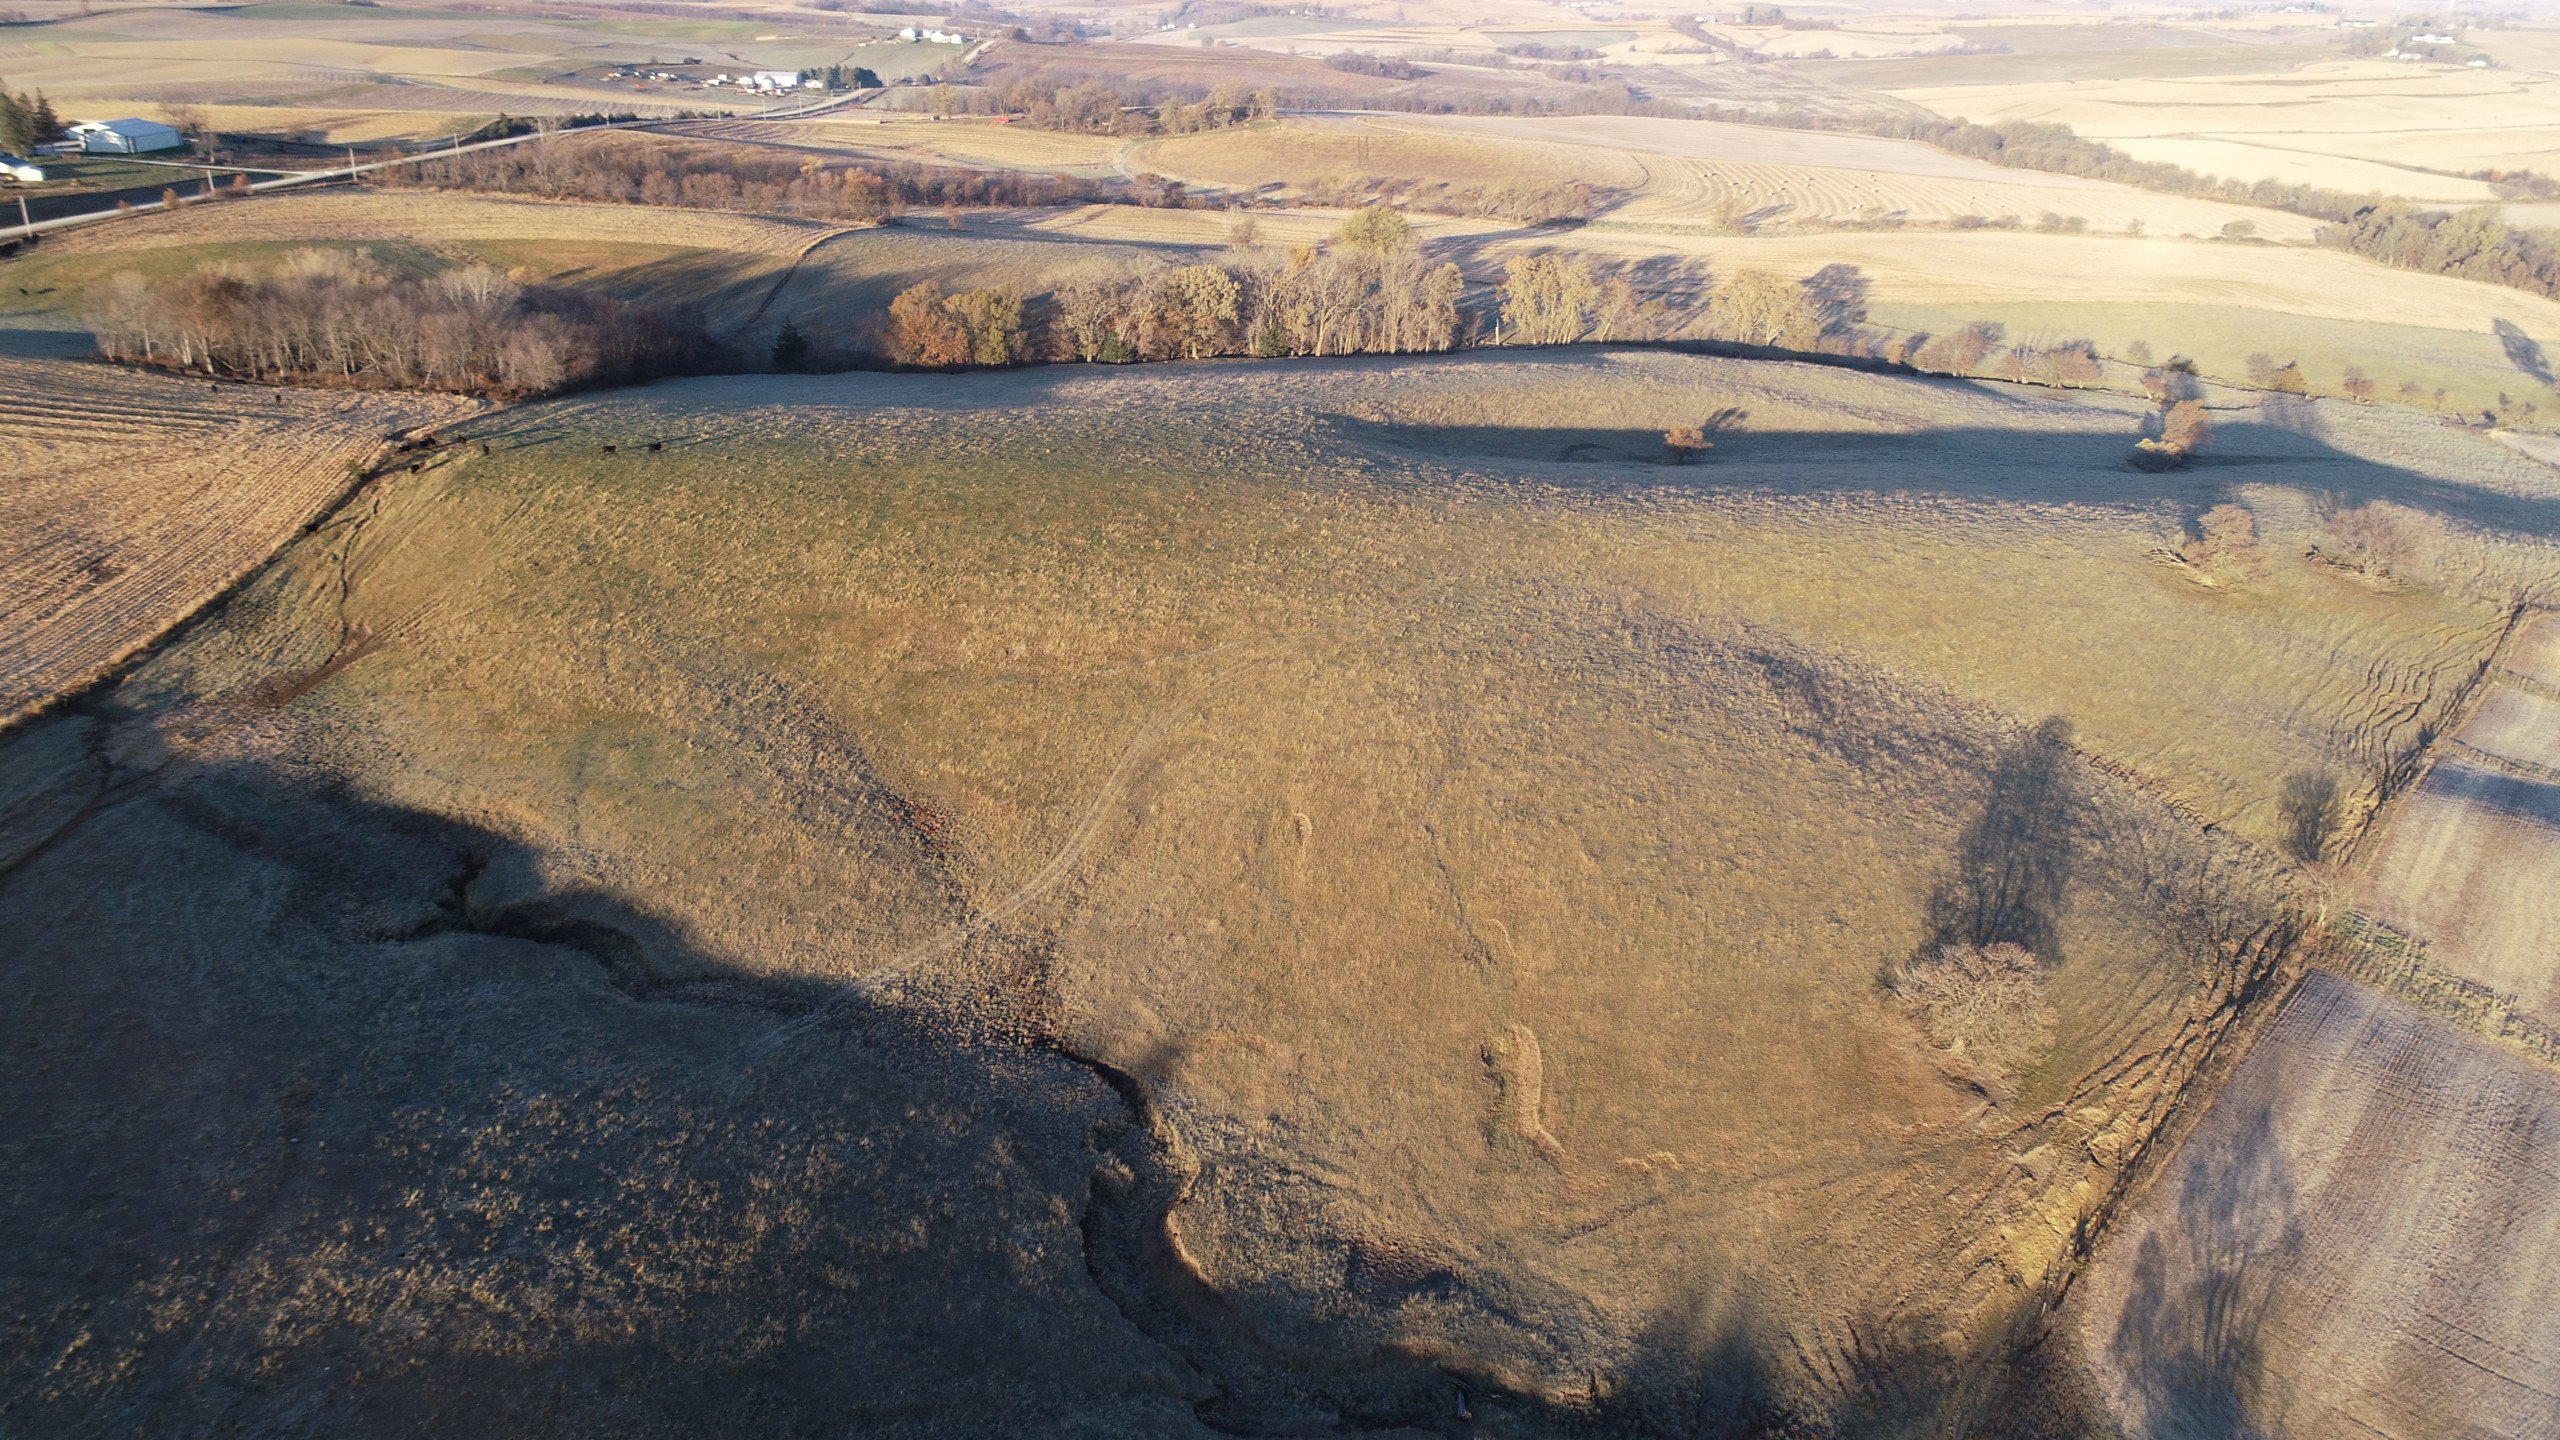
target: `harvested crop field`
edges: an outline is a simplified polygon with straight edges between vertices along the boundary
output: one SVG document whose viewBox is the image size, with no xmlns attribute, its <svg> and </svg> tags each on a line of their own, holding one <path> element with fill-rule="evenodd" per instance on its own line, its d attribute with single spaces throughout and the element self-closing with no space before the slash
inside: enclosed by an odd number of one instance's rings
<svg viewBox="0 0 2560 1440">
<path fill-rule="evenodd" d="M 626 243 L 779 256 L 792 256 L 832 227 L 812 222 L 731 212 L 589 204 L 434 191 L 334 189 L 219 203 L 144 216 L 47 240 L 46 256 L 122 252 L 186 246 L 334 241 L 384 241 L 433 247 L 439 243 L 558 241 L 582 245 Z"/>
<path fill-rule="evenodd" d="M 1898 97 L 1944 115 L 1987 123 L 2010 120 L 2062 123 L 2092 138 L 2204 140 L 2256 145 L 2387 165 L 2464 172 L 2480 168 L 2552 170 L 2560 154 L 2560 81 L 2546 74 L 2401 65 L 2379 60 L 2341 60 L 2267 73 L 2114 80 L 2048 80 L 1996 85 L 1902 89 Z"/>
<path fill-rule="evenodd" d="M 2492 597 L 2343 587 L 2301 556 L 2310 491 L 2404 498 L 2497 529 L 2530 497 L 2455 488 L 2439 469 L 2527 490 L 2545 471 L 2380 415 L 2331 434 L 2233 425 L 2270 564 L 2243 586 L 2201 585 L 2153 555 L 2226 481 L 2125 470 L 2125 404 L 1642 352 L 683 382 L 502 412 L 314 534 L 118 685 L 0 742 L 13 853 L 0 904 L 38 1001 L 9 1015 L 12 1166 L 101 1186 L 5 1193 L 6 1400 L 29 1425 L 226 1423 L 278 1433 L 627 1433 L 639 1419 L 763 1407 L 798 1428 L 933 1396 L 952 1432 L 1441 1423 L 1458 1402 L 1523 1435 L 1723 1422 L 1918 1429 L 1964 1416 L 2284 930 L 2282 777 L 2316 764 L 2367 787 L 2445 708 L 2501 627 Z M 1886 983 L 1907 961 L 1998 938 L 2036 957 L 2014 1029 L 1947 1033 Z M 1661 464 L 1664 428 L 1713 417 L 1711 466 Z M 97 1047 L 141 1029 L 160 1064 L 101 1076 Z M 204 1092 L 227 1097 L 213 1121 L 166 1120 Z M 126 883 L 74 904 L 109 855 Z"/>
<path fill-rule="evenodd" d="M 2489 182 L 2293 148 L 2282 134 L 2251 141 L 2165 137 L 2116 137 L 2107 142 L 2139 160 L 2181 166 L 2202 175 L 2251 182 L 2266 180 L 2329 189 L 2352 195 L 2384 195 L 2429 204 L 2464 206 L 2497 203 L 2500 197 Z"/>
<path fill-rule="evenodd" d="M 2121 232 L 2134 221 L 2157 236 L 2214 235 L 2235 220 L 2248 220 L 2268 240 L 2309 240 L 2316 226 L 2298 215 L 2155 193 L 2106 182 L 2000 167 L 1906 141 L 1710 122 L 1593 116 L 1552 118 L 1416 117 L 1298 120 L 1154 142 L 1139 147 L 1134 163 L 1186 181 L 1249 188 L 1268 183 L 1298 190 L 1365 178 L 1493 189 L 1546 186 L 1579 179 L 1608 193 L 1607 220 L 1670 229 L 1711 227 L 1724 206 L 1762 226 L 1812 226 L 1897 219 L 1914 224 L 1943 224 L 1965 216 L 2036 224 L 2049 214 L 2104 232 Z"/>
<path fill-rule="evenodd" d="M 2312 972 L 2133 1212 L 2115 1228 L 2074 1297 L 2074 1337 L 2126 1433 L 2160 1437 L 2546 1435 L 2560 1406 L 2560 1272 L 2547 1262 L 2560 1246 L 2560 1076 L 2392 999 L 2322 971 Z"/>
<path fill-rule="evenodd" d="M 667 133 L 812 148 L 883 160 L 941 163 L 973 167 L 1099 176 L 1118 173 L 1113 160 L 1132 143 L 1115 136 L 1092 136 L 1035 129 L 1029 126 L 852 111 L 830 113 L 802 121 L 683 121 L 660 127 Z"/>
<path fill-rule="evenodd" d="M 2549 669 L 2556 627 L 2549 612 L 2537 612 L 2510 645 L 2516 661 L 2491 680 L 2479 706 L 2417 789 L 2394 809 L 2370 866 L 2363 905 L 2375 918 L 2424 943 L 2430 958 L 2454 974 L 2487 986 L 2543 1017 L 2560 1017 L 2560 697 L 2540 675 Z"/>
<path fill-rule="evenodd" d="M 0 725 L 88 682 L 167 631 L 256 566 L 349 490 L 346 462 L 364 460 L 388 432 L 454 415 L 469 407 L 444 399 L 289 393 L 131 373 L 99 366 L 0 358 L 0 505 L 13 518 L 0 539 Z"/>
<path fill-rule="evenodd" d="M 1447 132 L 1423 122 L 1371 117 L 1311 117 L 1143 142 L 1132 152 L 1132 165 L 1192 183 L 1255 190 L 1270 186 L 1293 190 L 1368 178 L 1435 181 L 1461 186 L 1551 186 L 1578 180 L 1606 189 L 1634 190 L 1646 184 L 1647 169 L 1629 154 L 1591 145 L 1526 142 Z"/>
</svg>

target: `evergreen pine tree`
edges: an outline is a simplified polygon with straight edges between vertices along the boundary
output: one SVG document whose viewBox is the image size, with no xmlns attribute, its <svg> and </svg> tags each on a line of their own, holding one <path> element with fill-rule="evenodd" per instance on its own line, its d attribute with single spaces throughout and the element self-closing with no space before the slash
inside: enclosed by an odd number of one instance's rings
<svg viewBox="0 0 2560 1440">
<path fill-rule="evenodd" d="M 793 322 L 786 321 L 778 333 L 772 349 L 771 357 L 774 368 L 783 371 L 796 371 L 804 367 L 809 357 L 809 344 Z"/>
</svg>

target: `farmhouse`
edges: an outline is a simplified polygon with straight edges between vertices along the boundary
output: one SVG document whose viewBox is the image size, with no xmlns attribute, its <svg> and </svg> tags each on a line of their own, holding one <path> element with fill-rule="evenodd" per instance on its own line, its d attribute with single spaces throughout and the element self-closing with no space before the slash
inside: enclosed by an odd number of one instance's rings
<svg viewBox="0 0 2560 1440">
<path fill-rule="evenodd" d="M 103 122 L 84 122 L 70 126 L 70 133 L 79 139 L 83 150 L 88 153 L 139 154 L 184 148 L 185 140 L 179 131 L 167 125 L 138 118 L 127 118 Z"/>
</svg>

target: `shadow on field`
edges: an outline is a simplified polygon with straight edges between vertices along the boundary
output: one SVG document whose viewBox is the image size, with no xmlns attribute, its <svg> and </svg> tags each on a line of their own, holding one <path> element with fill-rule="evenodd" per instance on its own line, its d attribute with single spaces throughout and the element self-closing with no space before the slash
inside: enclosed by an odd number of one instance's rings
<svg viewBox="0 0 2560 1440">
<path fill-rule="evenodd" d="M 2300 1252 L 2304 1242 L 2291 1175 L 2268 1112 L 2262 1109 L 2225 1145 L 2215 1145 L 2181 1186 L 2175 1231 L 2147 1233 L 2136 1257 L 2131 1292 L 2109 1348 L 2143 1410 L 2148 1434 L 2168 1440 L 2231 1440 L 2268 1434 L 2259 1400 L 2266 1376 L 2259 1334 L 2267 1313 L 2272 1285 Z"/>
<path fill-rule="evenodd" d="M 1729 424 L 1715 436 L 1714 451 L 1693 465 L 1669 460 L 1661 430 L 1622 427 L 1435 426 L 1334 415 L 1325 422 L 1346 441 L 1411 458 L 1457 465 L 1471 461 L 1586 466 L 1581 484 L 1651 489 L 1673 487 L 1710 492 L 1947 497 L 2144 510 L 2166 503 L 2201 511 L 2239 485 L 2291 487 L 2350 506 L 2381 499 L 2480 529 L 2533 538 L 2560 538 L 2560 501 L 2458 484 L 2340 450 L 2327 442 L 2317 407 L 2299 402 L 2262 411 L 2217 413 L 2212 449 L 2187 469 L 2160 473 L 2138 472 L 2129 462 L 2139 417 L 2128 411 L 2122 430 L 1952 427 L 1915 433 L 1802 432 Z M 1903 383 L 1948 387 L 2020 402 L 1992 382 L 1916 378 Z M 2485 444 L 2483 463 L 2509 464 Z"/>
<path fill-rule="evenodd" d="M 2 1018 L 0 1237 L 0 1395 L 13 1435 L 602 1436 L 942 1434 L 1473 1433 L 1498 1414 L 1519 1434 L 1710 1436 L 1775 1434 L 1789 1423 L 1749 1315 L 1667 1314 L 1645 1332 L 1638 1358 L 1576 1397 L 1510 1394 L 1419 1354 L 1307 1359 L 1264 1346 L 1155 1239 L 1182 1189 L 1135 1080 L 1069 1053 L 1047 1032 L 1035 969 L 1001 936 L 960 956 L 951 995 L 1031 995 L 1025 1003 L 870 1005 L 743 971 L 691 945 L 682 923 L 613 894 L 524 890 L 542 855 L 498 832 L 248 765 L 117 772 L 105 717 L 77 710 L 0 740 L 0 921 L 16 1003 Z M 1915 1352 L 1870 1376 L 1893 1415 L 1922 1414 L 1942 1398 L 1943 1358 Z M 1881 1411 L 1835 1431 L 1885 1433 Z"/>
<path fill-rule="evenodd" d="M 2068 720 L 2050 716 L 2002 755 L 1991 774 L 1982 812 L 1962 831 L 1950 879 L 1930 898 L 1928 954 L 1949 943 L 1982 946 L 2005 942 L 2022 946 L 2049 966 L 2060 964 L 2058 929 L 2089 815 Z"/>
<path fill-rule="evenodd" d="M 1115 1313 L 1093 1286 L 1075 1215 L 1133 1125 L 1108 1086 L 993 1013 L 974 1032 L 944 1015 L 832 1006 L 823 1025 L 773 1041 L 820 993 L 771 984 L 687 947 L 681 925 L 612 896 L 583 892 L 508 905 L 487 892 L 540 858 L 490 830 L 325 790 L 256 767 L 119 777 L 60 743 L 101 722 L 73 714 L 0 743 L 11 806 L 0 834 L 0 916 L 14 1001 L 0 1022 L 0 1100 L 13 1118 L 0 1147 L 0 1397 L 11 1435 L 804 1435 L 936 1422 L 950 1433 L 1038 1433 L 1069 1411 L 1117 1433 L 1184 1430 L 1204 1386 Z"/>
</svg>

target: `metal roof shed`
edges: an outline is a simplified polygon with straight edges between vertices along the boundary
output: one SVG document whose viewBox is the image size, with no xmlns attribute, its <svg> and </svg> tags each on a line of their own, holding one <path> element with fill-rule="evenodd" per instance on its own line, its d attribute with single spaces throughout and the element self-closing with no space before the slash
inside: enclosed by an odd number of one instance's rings
<svg viewBox="0 0 2560 1440">
<path fill-rule="evenodd" d="M 179 131 L 167 125 L 138 118 L 126 118 L 82 128 L 82 146 L 86 153 L 137 154 L 184 148 L 185 140 Z"/>
</svg>

